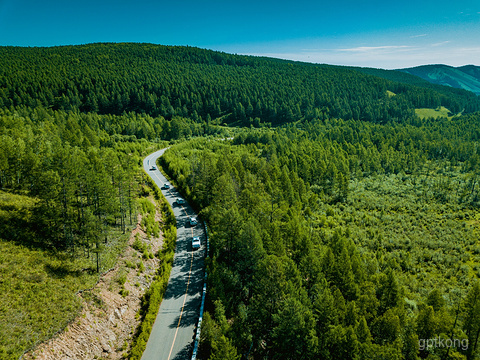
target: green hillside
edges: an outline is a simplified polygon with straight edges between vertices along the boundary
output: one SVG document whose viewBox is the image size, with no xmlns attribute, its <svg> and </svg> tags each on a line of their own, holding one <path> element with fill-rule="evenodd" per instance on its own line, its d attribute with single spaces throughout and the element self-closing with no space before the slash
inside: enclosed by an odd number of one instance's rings
<svg viewBox="0 0 480 360">
<path fill-rule="evenodd" d="M 397 70 L 388 70 L 369 68 L 354 68 L 363 73 L 380 77 L 392 81 L 399 82 L 432 90 L 445 96 L 453 99 L 457 99 L 465 105 L 465 110 L 469 112 L 477 110 L 476 105 L 478 101 L 478 97 L 473 93 L 477 92 L 469 88 L 462 87 L 434 81 L 430 78 L 424 76 L 420 73 L 413 71 L 413 69 L 418 69 L 423 67 L 418 68 Z M 476 67 L 472 67 L 474 72 Z M 433 68 L 436 65 L 432 65 Z"/>
<path fill-rule="evenodd" d="M 98 280 L 98 275 L 115 266 L 118 257 L 124 250 L 128 239 L 127 230 L 136 219 L 136 198 L 139 193 L 138 163 L 144 153 L 156 150 L 159 145 L 137 140 L 135 136 L 124 136 L 117 133 L 110 135 L 103 129 L 109 126 L 104 121 L 108 122 L 114 118 L 92 114 L 88 115 L 41 108 L 0 109 L 0 360 L 18 359 L 23 352 L 53 336 L 77 316 L 80 310 L 80 302 L 75 292 L 93 287 Z M 131 120 L 133 127 L 135 119 L 146 127 L 147 123 L 138 117 Z"/>
<path fill-rule="evenodd" d="M 22 105 L 50 107 L 54 109 L 92 111 L 104 114 L 120 114 L 131 111 L 140 112 L 169 119 L 175 116 L 189 117 L 198 122 L 221 117 L 223 122 L 247 126 L 257 118 L 257 122 L 270 123 L 276 125 L 297 120 L 331 117 L 382 122 L 401 119 L 413 115 L 413 108 L 445 106 L 455 113 L 464 109 L 471 112 L 480 109 L 480 101 L 463 94 L 447 94 L 426 88 L 370 76 L 349 68 L 285 61 L 274 59 L 234 55 L 188 47 L 171 47 L 148 44 L 90 44 L 92 45 L 36 48 L 0 47 L 0 108 Z M 393 99 L 385 95 L 388 90 L 400 95 Z"/>
<path fill-rule="evenodd" d="M 17 359 L 23 352 L 48 339 L 75 319 L 81 309 L 81 299 L 74 294 L 80 290 L 92 288 L 99 279 L 95 267 L 95 258 L 92 247 L 85 246 L 81 252 L 63 251 L 50 247 L 45 237 L 41 238 L 35 229 L 42 225 L 37 223 L 38 199 L 0 190 L 0 360 Z M 119 228 L 109 227 L 106 231 L 109 241 L 100 254 L 102 272 L 115 266 L 118 257 L 124 249 L 128 239 Z M 89 249 L 93 252 L 87 257 L 82 252 Z"/>
</svg>

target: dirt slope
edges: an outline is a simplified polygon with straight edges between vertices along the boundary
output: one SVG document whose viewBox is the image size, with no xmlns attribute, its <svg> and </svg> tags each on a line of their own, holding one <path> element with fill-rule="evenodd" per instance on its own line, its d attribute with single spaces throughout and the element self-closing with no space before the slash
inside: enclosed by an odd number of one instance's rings
<svg viewBox="0 0 480 360">
<path fill-rule="evenodd" d="M 142 259 L 140 253 L 131 247 L 137 236 L 151 247 L 151 252 L 155 254 L 162 245 L 162 238 L 149 238 L 140 227 L 141 217 L 139 216 L 137 226 L 132 232 L 130 238 L 130 244 L 127 248 L 123 257 L 119 260 L 115 269 L 104 275 L 93 290 L 84 292 L 78 295 L 83 299 L 83 309 L 80 315 L 65 330 L 56 337 L 38 347 L 33 351 L 24 355 L 23 359 L 31 360 L 36 359 L 54 360 L 71 359 L 121 359 L 130 346 L 132 336 L 139 324 L 138 313 L 140 306 L 140 300 L 148 288 L 159 265 L 159 261 L 156 257 L 152 259 Z M 123 289 L 129 293 L 125 296 L 120 295 L 122 279 L 126 278 Z M 144 272 L 139 270 L 140 261 L 144 263 Z M 137 264 L 136 268 L 127 267 L 126 263 Z M 157 212 L 157 221 L 159 217 Z"/>
</svg>

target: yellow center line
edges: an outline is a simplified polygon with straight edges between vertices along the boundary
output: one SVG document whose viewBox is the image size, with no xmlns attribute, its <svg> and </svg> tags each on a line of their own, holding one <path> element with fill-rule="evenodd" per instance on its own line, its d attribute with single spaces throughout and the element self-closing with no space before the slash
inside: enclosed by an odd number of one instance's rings
<svg viewBox="0 0 480 360">
<path fill-rule="evenodd" d="M 163 182 L 155 172 L 153 174 L 155 175 L 162 185 L 162 186 L 166 184 L 166 183 Z M 172 195 L 171 190 L 172 189 L 167 189 L 168 193 L 171 195 Z"/>
<path fill-rule="evenodd" d="M 164 183 L 158 176 L 155 172 L 153 174 L 155 175 L 162 185 L 164 185 Z"/>
<path fill-rule="evenodd" d="M 174 346 L 178 332 L 183 314 L 186 300 L 188 294 L 188 290 L 191 276 L 191 272 L 193 264 L 193 252 L 192 250 L 191 262 L 188 277 L 186 290 L 181 310 L 179 319 L 172 344 L 167 360 L 170 360 L 171 356 Z M 155 175 L 162 185 L 164 185 L 164 183 L 158 176 L 155 172 L 153 174 Z M 181 206 L 185 214 L 187 215 L 186 209 L 182 206 Z M 192 238 L 193 236 L 193 228 L 191 228 Z M 170 189 L 168 189 L 168 191 L 171 195 Z"/>
<path fill-rule="evenodd" d="M 191 261 L 189 273 L 188 278 L 186 291 L 185 293 L 183 302 L 179 319 L 172 344 L 167 360 L 169 360 L 171 356 L 176 339 L 180 325 L 184 310 L 184 308 L 188 292 L 189 285 L 191 276 L 191 272 L 193 263 L 193 250 L 192 252 Z M 192 237 L 193 235 L 193 229 L 191 229 L 192 233 Z"/>
</svg>

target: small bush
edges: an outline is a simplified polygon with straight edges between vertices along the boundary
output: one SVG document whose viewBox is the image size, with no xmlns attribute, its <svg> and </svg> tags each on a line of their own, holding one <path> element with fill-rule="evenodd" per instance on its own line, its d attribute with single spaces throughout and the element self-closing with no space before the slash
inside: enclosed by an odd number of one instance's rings
<svg viewBox="0 0 480 360">
<path fill-rule="evenodd" d="M 143 253 L 144 252 L 147 250 L 147 244 L 142 241 L 138 239 L 136 239 L 133 244 L 132 247 L 136 250 Z"/>
<path fill-rule="evenodd" d="M 123 286 L 126 282 L 127 278 L 127 275 L 126 274 L 122 274 L 117 278 L 117 282 L 121 285 Z"/>
<path fill-rule="evenodd" d="M 133 269 L 137 268 L 136 267 L 136 265 L 132 262 L 127 260 L 125 263 L 126 267 Z"/>
</svg>

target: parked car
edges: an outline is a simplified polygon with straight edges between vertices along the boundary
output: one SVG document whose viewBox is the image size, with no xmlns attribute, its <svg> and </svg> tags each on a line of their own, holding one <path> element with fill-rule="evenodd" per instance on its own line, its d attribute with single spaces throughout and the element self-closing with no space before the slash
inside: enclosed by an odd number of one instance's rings
<svg viewBox="0 0 480 360">
<path fill-rule="evenodd" d="M 199 237 L 193 237 L 192 240 L 192 249 L 195 250 L 200 248 L 201 246 L 201 242 Z"/>
<path fill-rule="evenodd" d="M 196 226 L 198 223 L 198 219 L 197 221 L 196 217 L 190 217 L 189 220 L 190 226 Z"/>
<path fill-rule="evenodd" d="M 170 185 L 167 183 L 165 183 L 163 187 L 163 189 L 167 189 L 166 190 L 170 189 Z"/>
<path fill-rule="evenodd" d="M 181 198 L 176 198 L 176 204 L 179 205 L 185 204 L 185 200 Z"/>
<path fill-rule="evenodd" d="M 152 166 L 150 169 L 150 171 L 152 171 L 157 170 L 156 166 Z"/>
</svg>

